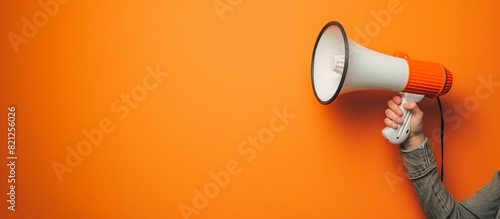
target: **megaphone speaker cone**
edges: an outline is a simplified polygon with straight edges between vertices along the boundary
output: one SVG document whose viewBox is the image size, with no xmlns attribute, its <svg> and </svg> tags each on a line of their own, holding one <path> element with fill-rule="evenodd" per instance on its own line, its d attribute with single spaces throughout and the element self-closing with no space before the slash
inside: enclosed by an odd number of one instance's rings
<svg viewBox="0 0 500 219">
<path fill-rule="evenodd" d="M 324 26 L 320 32 L 315 44 L 312 59 L 311 72 L 312 84 L 315 96 L 319 102 L 325 105 L 331 103 L 337 96 L 339 94 L 345 80 L 349 61 L 349 55 L 348 39 L 345 30 L 339 22 L 331 21 Z"/>
</svg>

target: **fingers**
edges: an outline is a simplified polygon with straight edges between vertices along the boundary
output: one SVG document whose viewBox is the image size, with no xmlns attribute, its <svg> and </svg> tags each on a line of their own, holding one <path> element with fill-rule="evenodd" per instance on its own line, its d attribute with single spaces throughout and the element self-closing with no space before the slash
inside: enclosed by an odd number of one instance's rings
<svg viewBox="0 0 500 219">
<path fill-rule="evenodd" d="M 399 106 L 400 105 L 402 101 L 400 96 L 395 96 L 392 99 L 387 102 L 388 107 L 385 111 L 386 118 L 384 119 L 384 123 L 389 127 L 393 128 L 397 128 L 398 124 L 402 124 L 403 120 L 401 117 L 403 113 Z"/>
<path fill-rule="evenodd" d="M 402 101 L 401 97 L 397 95 L 393 97 L 392 100 L 396 105 L 400 105 Z"/>
<path fill-rule="evenodd" d="M 386 118 L 398 124 L 401 124 L 403 121 L 401 116 L 396 114 L 392 109 L 387 109 L 386 108 L 385 113 Z"/>
<path fill-rule="evenodd" d="M 401 116 L 402 116 L 402 113 L 403 115 L 401 108 L 400 110 L 399 104 L 401 103 L 401 99 L 399 97 L 399 100 L 394 98 L 393 99 L 388 101 L 387 104 L 387 105 L 389 109 L 389 110 L 393 111 L 396 115 Z"/>
<path fill-rule="evenodd" d="M 391 127 L 392 128 L 397 129 L 398 127 L 397 123 L 396 123 L 392 120 L 388 118 L 386 118 L 385 117 L 384 122 L 387 127 Z"/>
</svg>

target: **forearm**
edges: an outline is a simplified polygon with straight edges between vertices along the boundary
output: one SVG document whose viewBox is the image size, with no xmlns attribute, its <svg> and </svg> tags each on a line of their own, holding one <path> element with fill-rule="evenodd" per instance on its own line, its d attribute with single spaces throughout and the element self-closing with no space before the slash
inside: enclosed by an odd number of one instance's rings
<svg viewBox="0 0 500 219">
<path fill-rule="evenodd" d="M 476 218 L 476 216 L 460 203 L 455 201 L 450 193 L 446 189 L 440 180 L 436 168 L 436 163 L 430 146 L 426 138 L 418 147 L 414 147 L 410 150 L 402 150 L 405 165 L 407 169 L 408 177 L 411 179 L 423 210 L 428 218 Z"/>
<path fill-rule="evenodd" d="M 447 191 L 442 182 L 439 178 L 436 168 L 434 168 L 424 176 L 420 178 L 411 180 L 415 189 L 421 205 L 428 219 L 429 218 L 477 218 L 477 216 L 475 215 L 459 202 L 455 201 L 451 194 Z"/>
</svg>

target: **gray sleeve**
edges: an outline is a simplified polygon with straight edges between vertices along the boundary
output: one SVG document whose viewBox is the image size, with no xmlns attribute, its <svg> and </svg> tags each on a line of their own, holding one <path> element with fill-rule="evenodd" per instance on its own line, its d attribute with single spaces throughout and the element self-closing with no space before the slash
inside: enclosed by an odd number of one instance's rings
<svg viewBox="0 0 500 219">
<path fill-rule="evenodd" d="M 465 206 L 481 218 L 494 218 L 495 214 L 497 216 L 495 218 L 500 218 L 500 181 L 499 177 L 500 175 L 500 171 L 497 171 L 494 175 L 492 180 L 487 184 L 476 192 L 476 193 L 467 199 L 462 202 L 464 206 Z"/>
<path fill-rule="evenodd" d="M 411 179 L 417 194 L 421 206 L 428 218 L 494 218 L 498 211 L 500 199 L 500 185 L 497 171 L 493 180 L 475 194 L 463 202 L 457 202 L 446 189 L 440 180 L 436 168 L 436 163 L 430 146 L 427 139 L 417 148 L 410 151 L 402 150 L 403 158 L 407 171 L 407 176 Z"/>
</svg>

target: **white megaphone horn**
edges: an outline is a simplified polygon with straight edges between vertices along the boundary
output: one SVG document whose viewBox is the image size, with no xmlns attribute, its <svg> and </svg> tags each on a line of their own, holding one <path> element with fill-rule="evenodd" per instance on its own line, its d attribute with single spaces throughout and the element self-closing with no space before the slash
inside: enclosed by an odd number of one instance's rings
<svg viewBox="0 0 500 219">
<path fill-rule="evenodd" d="M 451 88 L 453 80 L 452 74 L 441 64 L 410 59 L 406 54 L 398 52 L 393 56 L 384 54 L 365 48 L 347 37 L 344 29 L 339 22 L 331 21 L 322 28 L 316 41 L 312 58 L 311 75 L 313 88 L 315 96 L 320 103 L 325 105 L 333 102 L 338 95 L 349 92 L 363 90 L 383 90 L 401 93 L 402 101 L 400 107 L 403 112 L 403 123 L 395 129 L 389 127 L 383 128 L 382 133 L 387 140 L 395 144 L 400 144 L 408 138 L 410 131 L 410 123 L 411 113 L 402 107 L 405 102 L 417 102 L 426 97 L 434 98 L 447 93 Z"/>
</svg>

